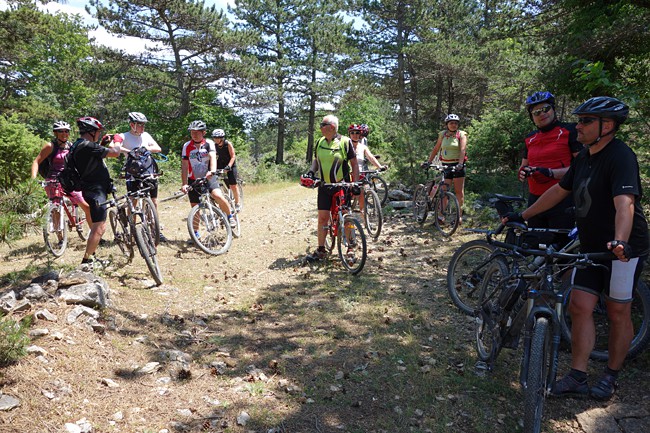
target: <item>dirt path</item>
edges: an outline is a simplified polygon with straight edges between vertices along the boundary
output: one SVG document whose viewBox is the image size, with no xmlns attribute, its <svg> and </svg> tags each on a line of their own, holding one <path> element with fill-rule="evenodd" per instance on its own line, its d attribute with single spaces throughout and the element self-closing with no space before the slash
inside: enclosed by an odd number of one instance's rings
<svg viewBox="0 0 650 433">
<path fill-rule="evenodd" d="M 131 264 L 122 262 L 114 245 L 100 250 L 99 256 L 112 258 L 112 265 L 99 273 L 110 283 L 112 306 L 101 314 L 108 331 L 100 335 L 82 325 L 66 325 L 65 317 L 71 306 L 50 304 L 46 307 L 59 316 L 56 322 L 37 321 L 33 328 L 48 328 L 49 334 L 33 342 L 48 351 L 43 358 L 30 355 L 20 363 L 0 371 L 0 391 L 20 398 L 21 407 L 0 414 L 0 432 L 60 432 L 66 424 L 86 419 L 96 432 L 329 432 L 400 432 L 452 431 L 457 432 L 520 431 L 521 393 L 517 382 L 518 352 L 503 354 L 499 367 L 488 379 L 474 375 L 473 321 L 453 311 L 447 298 L 444 279 L 450 253 L 468 237 L 460 234 L 449 241 L 439 237 L 430 226 L 414 227 L 409 218 L 396 214 L 388 215 L 380 241 L 370 243 L 368 263 L 359 277 L 349 277 L 336 259 L 313 268 L 298 266 L 301 258 L 316 245 L 316 192 L 291 184 L 247 188 L 242 216 L 243 235 L 223 257 L 208 256 L 189 243 L 185 219 L 190 208 L 186 201 L 161 203 L 160 212 L 168 242 L 159 248 L 165 283 L 156 288 L 138 254 Z M 77 239 L 61 259 L 51 262 L 43 250 L 40 235 L 32 235 L 9 248 L 0 247 L 2 292 L 52 268 L 72 269 L 80 261 L 84 246 Z M 622 389 L 615 403 L 650 408 L 650 357 L 647 353 L 629 364 L 621 380 Z M 588 432 L 575 416 L 602 407 L 589 401 L 548 402 L 545 431 Z M 179 351 L 191 358 L 180 378 L 178 363 L 169 362 L 170 351 Z M 143 373 L 140 368 L 151 362 L 161 362 L 151 373 Z M 603 367 L 594 363 L 594 374 Z"/>
</svg>

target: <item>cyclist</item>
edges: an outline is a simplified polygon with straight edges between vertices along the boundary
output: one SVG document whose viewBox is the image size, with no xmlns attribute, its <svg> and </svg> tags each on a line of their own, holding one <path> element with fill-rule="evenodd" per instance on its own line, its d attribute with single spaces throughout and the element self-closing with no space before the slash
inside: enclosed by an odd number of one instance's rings
<svg viewBox="0 0 650 433">
<path fill-rule="evenodd" d="M 323 136 L 316 142 L 312 164 L 308 173 L 301 177 L 301 184 L 308 186 L 313 183 L 314 173 L 319 172 L 319 178 L 326 183 L 335 183 L 349 179 L 349 170 L 352 169 L 352 181 L 357 182 L 359 178 L 359 168 L 355 152 L 349 138 L 338 133 L 339 119 L 333 115 L 326 115 L 320 124 L 321 132 Z M 318 211 L 318 220 L 317 227 L 318 247 L 315 252 L 307 256 L 307 260 L 312 261 L 323 260 L 327 255 L 325 243 L 330 215 L 330 209 L 333 196 L 337 191 L 336 187 L 320 185 L 318 189 L 317 207 Z M 352 191 L 357 195 L 360 191 Z"/>
<path fill-rule="evenodd" d="M 539 91 L 534 93 L 526 99 L 526 106 L 530 118 L 538 129 L 532 132 L 525 138 L 520 169 L 518 175 L 520 181 L 528 180 L 529 191 L 528 206 L 532 205 L 544 192 L 557 183 L 567 171 L 573 159 L 584 146 L 577 140 L 577 132 L 574 123 L 563 123 L 558 120 L 555 110 L 555 96 L 548 91 Z M 529 227 L 558 228 L 573 228 L 575 221 L 573 213 L 569 211 L 573 206 L 573 198 L 569 195 L 566 199 L 547 211 L 532 218 L 529 222 Z M 555 237 L 557 242 L 563 244 L 569 240 L 564 236 Z"/>
<path fill-rule="evenodd" d="M 48 174 L 44 177 L 47 182 L 56 181 L 59 173 L 63 170 L 65 157 L 69 151 L 72 144 L 69 140 L 70 126 L 67 122 L 60 120 L 54 122 L 53 127 L 53 131 L 55 138 L 50 142 L 44 144 L 41 150 L 32 163 L 31 172 L 32 179 L 36 179 L 41 162 L 48 158 L 50 159 Z M 71 202 L 79 206 L 85 214 L 89 228 L 92 224 L 92 220 L 88 203 L 85 201 L 80 191 L 75 191 L 66 195 L 70 198 Z M 49 199 L 54 197 L 56 186 L 49 184 L 44 187 Z"/>
<path fill-rule="evenodd" d="M 431 164 L 435 157 L 440 153 L 440 161 L 444 167 L 455 167 L 455 171 L 448 174 L 445 179 L 445 183 L 450 186 L 453 180 L 454 188 L 454 192 L 458 200 L 460 209 L 460 216 L 459 223 L 462 222 L 462 209 L 464 201 L 465 166 L 467 142 L 467 133 L 459 129 L 460 117 L 454 113 L 446 115 L 444 122 L 447 128 L 439 132 L 437 141 L 427 161 L 421 165 Z"/>
<path fill-rule="evenodd" d="M 236 156 L 234 148 L 231 142 L 225 139 L 225 131 L 222 129 L 215 129 L 212 133 L 212 137 L 216 145 L 217 161 L 217 168 L 227 170 L 226 182 L 233 194 L 235 202 L 235 211 L 238 212 L 241 210 L 239 191 L 237 187 L 237 180 L 238 174 L 236 164 Z"/>
<path fill-rule="evenodd" d="M 77 124 L 80 136 L 72 146 L 75 146 L 74 153 L 70 155 L 74 160 L 78 171 L 81 177 L 83 197 L 89 205 L 92 222 L 91 230 L 88 238 L 85 252 L 81 263 L 93 263 L 96 249 L 105 231 L 107 211 L 106 206 L 99 206 L 99 203 L 106 202 L 108 193 L 112 190 L 112 180 L 103 159 L 107 157 L 118 157 L 122 151 L 119 143 L 115 143 L 112 147 L 107 148 L 98 143 L 104 126 L 96 118 L 87 116 L 78 119 Z"/>
<path fill-rule="evenodd" d="M 355 151 L 359 172 L 369 169 L 366 160 L 370 161 L 375 167 L 381 170 L 386 170 L 388 167 L 379 163 L 368 147 L 366 138 L 369 131 L 369 129 L 366 125 L 352 124 L 348 127 L 348 135 Z M 363 194 L 359 194 L 359 200 L 360 212 L 364 212 L 364 204 L 365 199 Z M 362 135 L 366 132 L 366 136 Z"/>
<path fill-rule="evenodd" d="M 205 138 L 206 130 L 206 123 L 200 120 L 195 120 L 189 124 L 188 129 L 190 133 L 191 139 L 185 143 L 182 148 L 181 159 L 181 172 L 182 182 L 181 191 L 188 194 L 191 207 L 198 205 L 200 200 L 199 193 L 195 189 L 189 190 L 189 187 L 198 179 L 204 177 L 208 178 L 208 188 L 211 195 L 222 211 L 227 215 L 231 227 L 235 227 L 236 223 L 228 203 L 225 199 L 222 194 L 217 180 L 213 177 L 213 173 L 216 169 L 217 159 L 214 141 Z"/>
<path fill-rule="evenodd" d="M 600 266 L 574 270 L 572 278 L 573 289 L 569 307 L 572 324 L 572 352 L 571 371 L 553 387 L 552 395 L 589 394 L 597 400 L 608 400 L 616 392 L 618 373 L 622 367 L 633 336 L 633 325 L 631 319 L 632 292 L 637 283 L 649 250 L 648 227 L 640 202 L 642 194 L 638 163 L 635 153 L 623 142 L 614 136 L 628 116 L 629 108 L 618 99 L 603 96 L 589 99 L 572 112 L 578 116 L 577 138 L 585 147 L 572 161 L 570 167 L 559 183 L 552 186 L 531 206 L 521 214 L 509 213 L 503 220 L 519 221 L 533 217 L 563 201 L 567 196 L 572 195 L 576 206 L 576 221 L 580 236 L 582 252 L 597 252 L 611 250 L 617 258 Z M 605 295 L 610 331 L 608 348 L 609 354 L 608 362 L 598 383 L 589 389 L 587 382 L 587 371 L 589 355 L 594 346 L 595 336 L 593 310 L 599 299 L 600 292 Z"/>
<path fill-rule="evenodd" d="M 152 153 L 160 153 L 162 149 L 151 135 L 145 131 L 145 126 L 148 120 L 144 114 L 139 112 L 130 112 L 128 115 L 130 130 L 124 133 L 114 134 L 112 138 L 114 143 L 121 143 L 122 152 L 127 154 L 134 149 L 142 147 Z M 151 179 L 146 181 L 151 183 L 152 187 L 148 192 L 157 210 L 158 184 L 158 179 Z M 126 173 L 126 181 L 127 191 L 134 192 L 138 190 L 141 186 L 130 173 Z M 160 241 L 165 242 L 168 240 L 160 231 Z"/>
</svg>

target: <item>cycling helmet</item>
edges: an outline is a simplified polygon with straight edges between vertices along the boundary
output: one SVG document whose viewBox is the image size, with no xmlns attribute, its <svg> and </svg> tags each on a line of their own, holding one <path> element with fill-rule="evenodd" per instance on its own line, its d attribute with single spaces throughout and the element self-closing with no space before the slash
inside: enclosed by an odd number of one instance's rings
<svg viewBox="0 0 650 433">
<path fill-rule="evenodd" d="M 189 124 L 188 129 L 189 131 L 196 130 L 206 130 L 207 128 L 205 122 L 204 122 L 200 120 L 195 120 Z"/>
<path fill-rule="evenodd" d="M 354 123 L 352 124 L 350 124 L 348 128 L 348 133 L 350 133 L 352 131 L 356 131 L 363 132 L 363 130 L 362 125 L 361 125 Z"/>
<path fill-rule="evenodd" d="M 93 132 L 97 130 L 100 130 L 104 128 L 102 124 L 94 117 L 86 116 L 87 117 L 82 117 L 77 120 L 77 125 L 79 129 L 80 133 Z"/>
<path fill-rule="evenodd" d="M 70 124 L 64 121 L 60 120 L 59 121 L 55 121 L 53 124 L 53 131 L 61 131 L 65 130 L 70 131 L 71 129 Z"/>
<path fill-rule="evenodd" d="M 360 126 L 361 130 L 361 134 L 363 137 L 367 137 L 370 131 L 369 126 L 365 124 L 361 124 Z"/>
<path fill-rule="evenodd" d="M 128 114 L 129 122 L 142 123 L 147 123 L 148 121 L 145 115 L 139 112 L 131 112 Z"/>
<path fill-rule="evenodd" d="M 215 138 L 225 138 L 225 131 L 222 129 L 214 129 L 212 132 L 212 137 Z"/>
<path fill-rule="evenodd" d="M 460 117 L 458 115 L 454 114 L 448 114 L 445 118 L 444 123 L 446 124 L 451 121 L 460 121 Z"/>
<path fill-rule="evenodd" d="M 594 97 L 586 101 L 573 110 L 572 114 L 579 115 L 591 114 L 597 117 L 609 118 L 614 120 L 617 124 L 621 124 L 625 122 L 629 113 L 629 107 L 621 101 L 612 97 L 600 96 L 598 97 Z"/>
<path fill-rule="evenodd" d="M 315 180 L 313 177 L 306 175 L 301 175 L 300 182 L 301 186 L 308 188 L 313 188 L 315 185 Z"/>
<path fill-rule="evenodd" d="M 545 91 L 539 91 L 534 93 L 526 99 L 525 103 L 529 112 L 533 106 L 541 103 L 546 102 L 554 108 L 555 106 L 555 98 L 553 94 L 549 92 Z"/>
</svg>

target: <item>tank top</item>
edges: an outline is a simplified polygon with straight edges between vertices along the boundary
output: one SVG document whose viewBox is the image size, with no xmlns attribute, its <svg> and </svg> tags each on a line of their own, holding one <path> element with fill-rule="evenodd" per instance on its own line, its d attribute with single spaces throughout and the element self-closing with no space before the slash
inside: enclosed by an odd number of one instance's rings
<svg viewBox="0 0 650 433">
<path fill-rule="evenodd" d="M 56 179 L 58 175 L 64 168 L 65 157 L 69 152 L 70 143 L 68 141 L 65 148 L 59 145 L 58 150 L 54 149 L 56 145 L 53 142 L 53 148 L 52 152 L 56 152 L 50 163 L 50 169 L 46 180 L 51 181 Z M 50 157 L 48 154 L 48 158 Z"/>
</svg>

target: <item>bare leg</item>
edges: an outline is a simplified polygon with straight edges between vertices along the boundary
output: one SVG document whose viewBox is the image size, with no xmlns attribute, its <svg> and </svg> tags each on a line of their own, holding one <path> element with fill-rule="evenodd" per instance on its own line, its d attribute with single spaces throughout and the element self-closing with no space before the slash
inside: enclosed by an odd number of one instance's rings
<svg viewBox="0 0 650 433">
<path fill-rule="evenodd" d="M 572 325 L 571 330 L 572 336 L 571 340 L 572 354 L 571 367 L 586 373 L 587 369 L 589 356 L 595 344 L 595 327 L 593 317 L 593 310 L 598 300 L 598 296 L 579 290 L 572 290 L 569 308 Z"/>
<path fill-rule="evenodd" d="M 88 259 L 94 254 L 105 231 L 106 225 L 106 221 L 102 221 L 100 222 L 92 223 L 90 234 L 88 238 L 87 244 L 84 256 L 84 259 Z"/>
<path fill-rule="evenodd" d="M 240 204 L 239 190 L 238 189 L 237 184 L 234 184 L 229 186 L 230 190 L 232 191 L 234 200 L 236 205 Z"/>
<path fill-rule="evenodd" d="M 608 367 L 613 370 L 620 370 L 622 367 L 634 335 L 633 325 L 631 319 L 631 303 L 621 303 L 610 301 L 606 301 L 608 315 L 610 327 L 608 346 L 609 356 L 608 363 Z"/>
<path fill-rule="evenodd" d="M 330 214 L 330 210 L 318 210 L 318 225 L 317 229 L 318 241 L 318 246 L 321 247 L 325 245 L 325 241 L 327 234 L 329 222 Z"/>
</svg>

